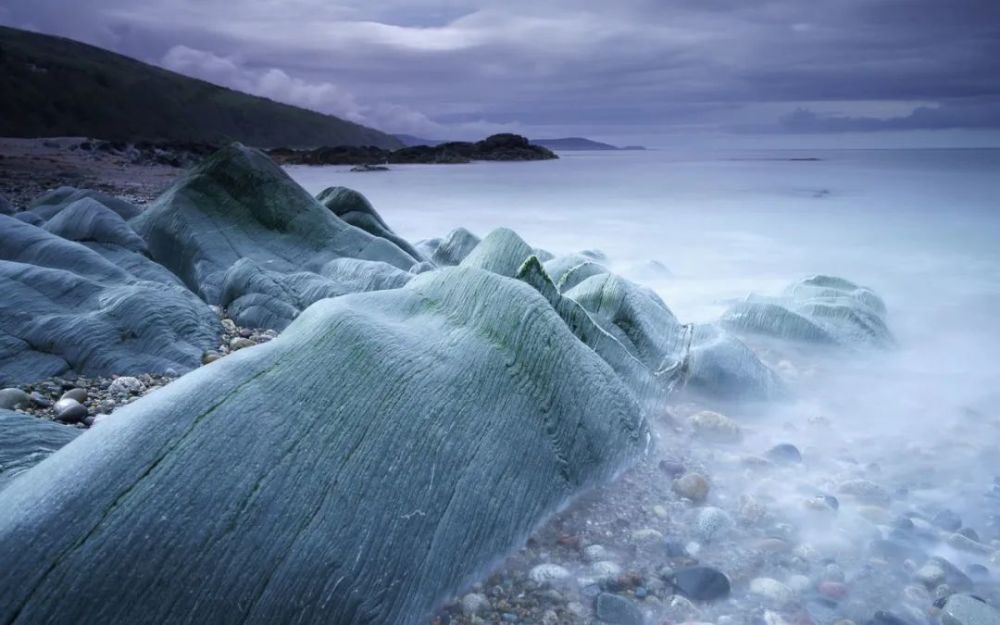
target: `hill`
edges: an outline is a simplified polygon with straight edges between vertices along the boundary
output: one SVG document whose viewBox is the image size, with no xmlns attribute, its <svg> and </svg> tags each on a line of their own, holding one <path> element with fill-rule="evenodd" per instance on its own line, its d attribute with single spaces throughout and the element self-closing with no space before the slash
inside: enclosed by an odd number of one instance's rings
<svg viewBox="0 0 1000 625">
<path fill-rule="evenodd" d="M 546 147 L 553 150 L 570 151 L 581 150 L 640 150 L 645 148 L 638 146 L 628 146 L 623 148 L 581 137 L 571 137 L 567 138 L 545 139 L 533 139 L 532 143 Z"/>
<path fill-rule="evenodd" d="M 18 137 L 86 136 L 115 141 L 153 140 L 221 143 L 235 140 L 261 147 L 286 146 L 311 147 L 326 145 L 372 145 L 393 150 L 403 144 L 393 136 L 342 119 L 253 96 L 165 70 L 116 53 L 68 39 L 0 26 L 0 136 Z"/>
</svg>

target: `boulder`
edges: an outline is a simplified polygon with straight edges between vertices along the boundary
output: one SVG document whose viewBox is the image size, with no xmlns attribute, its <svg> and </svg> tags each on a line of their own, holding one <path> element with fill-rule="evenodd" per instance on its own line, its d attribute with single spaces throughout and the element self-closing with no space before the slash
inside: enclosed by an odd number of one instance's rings
<svg viewBox="0 0 1000 625">
<path fill-rule="evenodd" d="M 326 189 L 317 195 L 316 199 L 344 221 L 375 236 L 388 240 L 411 256 L 419 261 L 427 259 L 405 240 L 392 231 L 364 195 L 357 191 L 346 187 L 335 186 Z"/>
<path fill-rule="evenodd" d="M 61 238 L 48 231 L 7 216 L 0 216 L 0 282 L 5 294 L 0 300 L 0 384 L 22 383 L 74 371 L 88 375 L 182 372 L 198 366 L 202 353 L 216 344 L 222 327 L 207 305 L 169 276 L 162 282 L 151 281 L 148 275 L 130 273 L 131 266 L 119 266 L 83 244 Z"/>
<path fill-rule="evenodd" d="M 465 586 L 487 565 L 510 550 L 569 497 L 612 476 L 645 449 L 649 435 L 641 410 L 610 366 L 574 336 L 545 299 L 527 284 L 473 268 L 449 268 L 417 275 L 403 288 L 347 295 L 314 303 L 273 341 L 229 355 L 117 410 L 115 415 L 9 483 L 0 494 L 0 622 L 142 624 L 177 622 L 226 624 L 321 623 L 332 625 L 427 622 L 437 602 Z"/>
<path fill-rule="evenodd" d="M 780 339 L 811 343 L 848 346 L 890 347 L 895 342 L 885 322 L 886 308 L 884 302 L 872 291 L 841 278 L 818 275 L 790 284 L 780 296 L 770 297 L 752 294 L 726 311 L 721 320 L 722 325 L 734 331 L 775 337 Z"/>
<path fill-rule="evenodd" d="M 155 201 L 147 210 L 130 222 L 146 242 L 153 259 L 175 272 L 190 289 L 209 303 L 225 307 L 247 295 L 272 301 L 274 284 L 281 290 L 296 291 L 303 272 L 314 273 L 313 282 L 326 280 L 321 269 L 333 260 L 347 258 L 381 262 L 406 271 L 419 260 L 391 241 L 350 225 L 309 195 L 263 153 L 235 143 L 206 159 Z M 298 311 L 312 302 L 301 300 L 282 302 Z M 288 319 L 280 315 L 273 318 L 281 321 L 269 327 L 279 330 Z M 258 280 L 244 275 L 254 271 L 267 272 Z M 252 290 L 255 284 L 268 285 L 263 293 Z M 234 269 L 241 260 L 250 264 Z M 312 289 L 325 297 L 324 288 Z M 231 279 L 233 270 L 240 276 L 238 280 Z M 250 289 L 240 291 L 234 284 Z"/>
</svg>

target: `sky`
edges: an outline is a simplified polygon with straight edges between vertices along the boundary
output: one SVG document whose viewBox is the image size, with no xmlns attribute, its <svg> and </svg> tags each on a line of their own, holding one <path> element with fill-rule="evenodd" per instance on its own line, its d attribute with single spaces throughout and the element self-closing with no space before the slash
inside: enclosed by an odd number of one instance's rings
<svg viewBox="0 0 1000 625">
<path fill-rule="evenodd" d="M 346 118 L 390 132 L 436 139 L 474 139 L 496 132 L 517 132 L 535 138 L 582 136 L 619 143 L 658 146 L 817 147 L 1000 146 L 1000 0 L 387 0 L 2 0 L 1 24 L 74 38 L 215 83 Z"/>
</svg>

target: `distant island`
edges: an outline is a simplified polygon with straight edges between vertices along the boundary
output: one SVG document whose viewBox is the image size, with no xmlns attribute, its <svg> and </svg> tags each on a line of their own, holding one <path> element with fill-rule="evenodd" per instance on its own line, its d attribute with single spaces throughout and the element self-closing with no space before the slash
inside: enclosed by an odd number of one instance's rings
<svg viewBox="0 0 1000 625">
<path fill-rule="evenodd" d="M 63 38 L 0 26 L 0 137 L 91 137 L 114 142 L 187 142 L 220 146 L 235 140 L 258 147 L 335 145 L 370 146 L 387 149 L 401 148 L 404 144 L 391 135 L 343 119 L 249 95 L 153 66 L 100 48 Z"/>
<path fill-rule="evenodd" d="M 459 164 L 477 161 L 529 161 L 557 159 L 557 155 L 548 148 L 531 142 L 525 137 L 514 134 L 505 133 L 493 135 L 477 142 L 445 142 L 432 145 L 414 145 L 392 150 L 371 146 L 332 146 L 301 150 L 289 148 L 277 148 L 269 150 L 269 155 L 280 164 L 329 165 L 357 165 L 359 171 L 374 171 L 382 169 L 373 166 L 389 164 Z"/>
<path fill-rule="evenodd" d="M 532 143 L 558 151 L 607 151 L 630 150 L 645 150 L 645 147 L 633 145 L 621 147 L 581 137 L 570 137 L 566 138 L 544 139 L 532 139 Z"/>
<path fill-rule="evenodd" d="M 557 151 L 612 151 L 635 150 L 645 150 L 645 146 L 631 145 L 621 147 L 582 137 L 568 137 L 564 138 L 544 139 L 529 139 L 531 144 Z M 444 140 L 428 139 L 408 134 L 394 134 L 395 138 L 408 147 L 421 146 L 437 146 L 450 142 Z"/>
</svg>

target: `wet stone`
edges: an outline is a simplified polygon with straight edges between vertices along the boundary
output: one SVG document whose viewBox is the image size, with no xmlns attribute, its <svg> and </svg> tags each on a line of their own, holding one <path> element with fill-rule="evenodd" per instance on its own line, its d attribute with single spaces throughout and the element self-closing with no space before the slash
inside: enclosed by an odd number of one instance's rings
<svg viewBox="0 0 1000 625">
<path fill-rule="evenodd" d="M 595 614 L 600 621 L 613 625 L 642 625 L 644 621 L 643 613 L 633 602 L 624 597 L 609 593 L 599 593 L 595 599 Z"/>
<path fill-rule="evenodd" d="M 767 452 L 766 457 L 772 461 L 781 464 L 794 464 L 802 462 L 802 457 L 800 452 L 796 446 L 788 443 L 783 443 L 773 447 Z"/>
<path fill-rule="evenodd" d="M 723 573 L 715 568 L 704 566 L 694 566 L 676 570 L 665 579 L 680 594 L 690 599 L 698 601 L 710 601 L 727 597 L 731 590 L 731 585 L 728 577 Z"/>
</svg>

